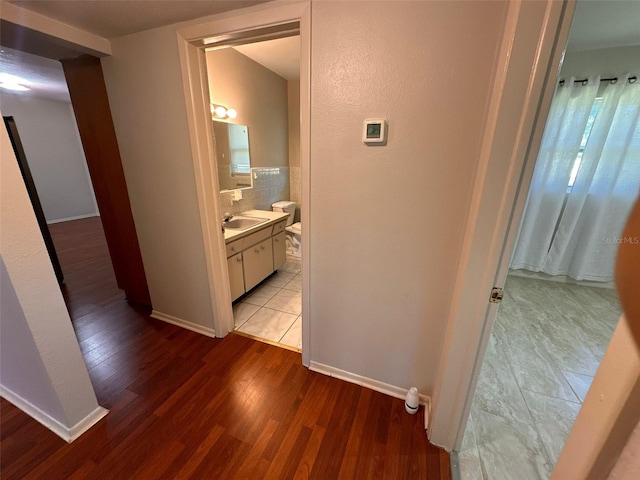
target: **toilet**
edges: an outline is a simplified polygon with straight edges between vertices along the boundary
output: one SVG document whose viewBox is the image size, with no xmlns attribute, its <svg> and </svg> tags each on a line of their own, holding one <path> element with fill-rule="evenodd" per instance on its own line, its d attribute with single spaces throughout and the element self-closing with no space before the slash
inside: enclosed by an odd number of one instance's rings
<svg viewBox="0 0 640 480">
<path fill-rule="evenodd" d="M 294 219 L 296 207 L 296 202 L 288 201 L 279 201 L 272 204 L 272 211 L 279 212 L 289 213 L 285 230 L 286 232 L 286 251 L 287 255 L 291 255 L 297 257 L 301 257 L 301 222 L 294 222 Z"/>
</svg>

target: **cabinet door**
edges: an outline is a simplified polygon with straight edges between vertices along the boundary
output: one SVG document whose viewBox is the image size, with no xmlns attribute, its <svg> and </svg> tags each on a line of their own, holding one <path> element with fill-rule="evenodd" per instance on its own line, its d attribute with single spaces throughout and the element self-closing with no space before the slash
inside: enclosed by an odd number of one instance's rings
<svg viewBox="0 0 640 480">
<path fill-rule="evenodd" d="M 242 253 L 227 258 L 229 276 L 231 295 L 232 301 L 236 299 L 245 293 L 243 267 L 243 260 Z"/>
<path fill-rule="evenodd" d="M 261 254 L 260 244 L 257 244 L 243 251 L 243 260 L 244 282 L 246 291 L 248 291 L 254 287 L 264 279 L 262 272 L 260 260 L 261 260 Z"/>
<path fill-rule="evenodd" d="M 273 246 L 271 237 L 260 244 L 261 254 L 260 252 L 261 257 L 260 260 L 261 264 L 261 268 L 263 279 L 267 277 L 273 273 L 274 269 Z"/>
<path fill-rule="evenodd" d="M 284 231 L 272 237 L 273 241 L 273 264 L 274 270 L 277 270 L 283 266 L 286 262 L 286 235 Z"/>
<path fill-rule="evenodd" d="M 248 291 L 270 275 L 273 271 L 273 251 L 271 238 L 268 239 L 243 251 L 243 265 L 245 289 Z"/>
</svg>

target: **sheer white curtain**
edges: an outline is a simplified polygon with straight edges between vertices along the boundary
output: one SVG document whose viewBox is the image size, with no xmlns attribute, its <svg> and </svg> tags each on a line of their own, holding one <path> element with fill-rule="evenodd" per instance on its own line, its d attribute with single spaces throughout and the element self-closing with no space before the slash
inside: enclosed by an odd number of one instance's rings
<svg viewBox="0 0 640 480">
<path fill-rule="evenodd" d="M 574 85 L 569 96 L 578 103 L 582 103 L 583 109 L 568 102 L 564 108 L 571 112 L 580 112 L 570 116 L 579 120 L 563 127 L 558 124 L 548 123 L 536 167 L 532 186 L 511 267 L 544 272 L 553 275 L 565 275 L 578 280 L 611 281 L 616 251 L 620 242 L 634 240 L 620 238 L 620 233 L 633 203 L 640 190 L 640 85 L 629 83 L 626 76 L 606 88 L 582 156 L 582 160 L 572 188 L 566 192 L 571 170 L 580 147 L 580 140 L 585 129 L 584 110 L 591 110 L 595 96 L 594 91 L 574 92 L 592 86 L 597 93 L 597 78 L 589 79 L 589 86 Z M 545 141 L 563 135 L 551 130 L 567 128 L 565 136 L 571 144 L 557 148 L 557 142 Z M 561 86 L 552 106 L 552 112 L 562 107 L 563 94 L 568 95 Z"/>
</svg>

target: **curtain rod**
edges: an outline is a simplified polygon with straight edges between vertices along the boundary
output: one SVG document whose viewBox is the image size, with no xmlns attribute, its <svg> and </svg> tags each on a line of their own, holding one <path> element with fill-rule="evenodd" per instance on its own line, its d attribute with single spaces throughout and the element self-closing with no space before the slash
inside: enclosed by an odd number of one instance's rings
<svg viewBox="0 0 640 480">
<path fill-rule="evenodd" d="M 602 78 L 601 77 L 600 82 L 611 82 L 609 83 L 614 84 L 618 81 L 618 77 L 612 77 L 610 78 Z M 588 81 L 588 79 L 581 79 L 577 80 L 574 80 L 574 83 L 580 83 L 583 85 L 587 85 Z M 635 76 L 631 76 L 627 79 L 629 83 L 635 83 L 637 79 L 637 77 Z M 559 85 L 562 86 L 566 83 L 564 79 L 559 81 Z"/>
</svg>

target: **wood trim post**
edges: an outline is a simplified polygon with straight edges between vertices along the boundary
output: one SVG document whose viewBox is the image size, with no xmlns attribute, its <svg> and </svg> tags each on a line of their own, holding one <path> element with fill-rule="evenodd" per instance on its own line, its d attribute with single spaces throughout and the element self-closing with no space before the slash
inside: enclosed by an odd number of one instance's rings
<svg viewBox="0 0 640 480">
<path fill-rule="evenodd" d="M 125 291 L 127 301 L 151 307 L 151 302 L 126 184 L 101 65 L 99 58 L 88 55 L 83 55 L 76 58 L 61 60 L 89 170 L 118 286 Z"/>
</svg>

